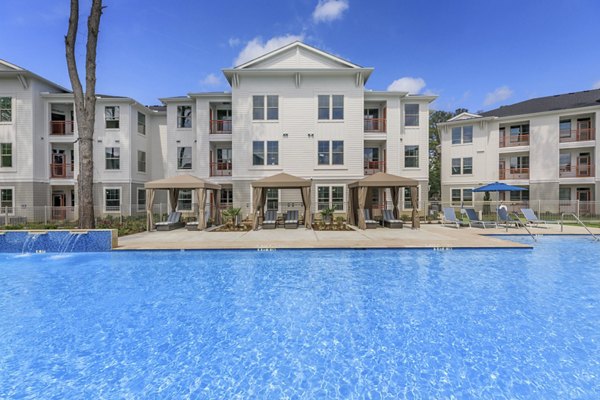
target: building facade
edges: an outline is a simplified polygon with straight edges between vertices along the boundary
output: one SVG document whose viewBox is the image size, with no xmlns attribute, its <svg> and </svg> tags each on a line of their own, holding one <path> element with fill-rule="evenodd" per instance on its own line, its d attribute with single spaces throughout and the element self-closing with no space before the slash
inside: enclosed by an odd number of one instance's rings
<svg viewBox="0 0 600 400">
<path fill-rule="evenodd" d="M 600 197 L 600 180 L 597 175 L 599 163 L 600 150 L 596 143 L 596 133 L 600 127 L 600 89 L 532 99 L 479 114 L 464 113 L 440 125 L 442 153 L 442 201 L 447 204 L 473 204 L 483 200 L 484 193 L 471 193 L 472 188 L 496 181 L 523 187 L 525 191 L 499 195 L 501 200 L 519 203 L 530 203 L 541 211 L 558 212 L 575 212 L 577 207 L 593 207 L 593 203 Z M 581 212 L 596 212 L 590 208 Z"/>
<path fill-rule="evenodd" d="M 314 213 L 327 206 L 345 213 L 348 193 L 347 184 L 380 171 L 415 179 L 419 182 L 419 205 L 424 208 L 428 190 L 428 125 L 429 105 L 436 97 L 410 95 L 404 92 L 376 91 L 365 90 L 365 84 L 373 71 L 299 42 L 295 42 L 237 67 L 223 70 L 232 91 L 215 93 L 192 93 L 179 97 L 162 98 L 163 107 L 144 107 L 130 98 L 98 96 L 94 154 L 97 213 L 144 211 L 145 203 L 143 185 L 146 181 L 181 174 L 191 174 L 223 185 L 221 199 L 207 199 L 219 208 L 241 207 L 245 216 L 252 210 L 251 187 L 252 181 L 283 172 L 313 180 Z M 0 171 L 0 186 L 13 187 L 12 200 L 4 200 L 2 205 L 18 208 L 23 204 L 59 207 L 76 205 L 77 148 L 72 95 L 65 89 L 46 81 L 46 85 L 29 91 L 30 102 L 38 105 L 26 113 L 17 107 L 26 90 L 17 78 L 0 75 L 0 99 L 9 96 L 14 119 L 28 126 L 27 143 L 16 146 L 16 137 L 4 133 L 17 130 L 15 124 L 0 125 L 0 143 L 13 143 L 13 174 L 3 167 Z M 302 202 L 296 190 L 267 192 L 267 208 L 283 210 Z M 196 209 L 192 192 L 180 191 L 178 207 L 183 211 Z M 374 209 L 382 208 L 392 197 L 382 190 L 369 199 Z M 39 186 L 32 197 L 19 190 L 17 181 Z M 410 193 L 406 191 L 402 209 L 410 212 Z M 168 203 L 166 196 L 156 198 L 155 204 Z M 37 156 L 31 157 L 31 147 Z"/>
</svg>

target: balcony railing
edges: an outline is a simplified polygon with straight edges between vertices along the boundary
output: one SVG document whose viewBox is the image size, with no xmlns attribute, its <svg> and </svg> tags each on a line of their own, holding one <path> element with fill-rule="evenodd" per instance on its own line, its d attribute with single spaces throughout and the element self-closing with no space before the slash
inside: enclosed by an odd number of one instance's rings
<svg viewBox="0 0 600 400">
<path fill-rule="evenodd" d="M 365 118 L 364 121 L 364 132 L 386 132 L 386 119 L 384 118 Z"/>
<path fill-rule="evenodd" d="M 364 174 L 367 175 L 372 175 L 378 172 L 385 172 L 385 161 L 364 161 Z"/>
<path fill-rule="evenodd" d="M 50 121 L 50 135 L 73 135 L 75 130 L 75 121 Z"/>
<path fill-rule="evenodd" d="M 521 134 L 517 135 L 508 135 L 500 136 L 499 141 L 499 147 L 525 146 L 529 145 L 529 134 Z"/>
<path fill-rule="evenodd" d="M 210 134 L 231 134 L 232 132 L 232 121 L 230 120 L 210 120 Z"/>
<path fill-rule="evenodd" d="M 74 165 L 65 163 L 51 163 L 50 166 L 50 178 L 61 178 L 70 179 L 74 177 Z"/>
<path fill-rule="evenodd" d="M 210 165 L 210 176 L 231 176 L 232 174 L 232 162 L 230 161 L 227 161 L 223 162 L 211 162 Z"/>
<path fill-rule="evenodd" d="M 559 175 L 561 178 L 572 177 L 594 177 L 594 171 L 592 163 L 579 163 L 581 164 L 570 165 L 566 165 L 560 166 Z"/>
<path fill-rule="evenodd" d="M 529 179 L 529 168 L 506 168 L 504 169 L 499 169 L 499 180 L 516 179 Z"/>
<path fill-rule="evenodd" d="M 567 130 L 560 130 L 560 143 L 569 142 L 573 142 L 595 140 L 595 128 L 579 128 L 581 129 Z"/>
</svg>

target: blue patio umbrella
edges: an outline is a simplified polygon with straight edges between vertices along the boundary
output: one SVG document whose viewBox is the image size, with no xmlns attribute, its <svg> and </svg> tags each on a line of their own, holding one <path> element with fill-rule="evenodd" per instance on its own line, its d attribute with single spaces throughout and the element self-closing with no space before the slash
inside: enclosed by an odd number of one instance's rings
<svg viewBox="0 0 600 400">
<path fill-rule="evenodd" d="M 496 182 L 489 184 L 476 188 L 471 191 L 476 192 L 493 192 L 514 191 L 522 191 L 527 189 L 523 189 L 525 188 L 504 184 L 506 183 Z"/>
</svg>

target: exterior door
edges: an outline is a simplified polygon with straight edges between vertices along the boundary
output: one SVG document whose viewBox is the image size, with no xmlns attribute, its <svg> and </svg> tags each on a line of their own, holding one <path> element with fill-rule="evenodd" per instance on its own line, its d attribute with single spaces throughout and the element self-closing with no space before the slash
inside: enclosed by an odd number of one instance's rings
<svg viewBox="0 0 600 400">
<path fill-rule="evenodd" d="M 580 177 L 587 177 L 592 176 L 591 171 L 592 167 L 591 166 L 591 157 L 589 153 L 582 153 L 578 156 L 577 163 L 577 176 Z"/>
<path fill-rule="evenodd" d="M 58 149 L 52 149 L 52 158 L 51 177 L 66 177 L 66 166 L 64 150 Z"/>
<path fill-rule="evenodd" d="M 66 197 L 64 193 L 58 192 L 54 192 L 56 193 L 52 193 L 52 219 L 57 220 L 64 220 L 66 217 L 66 210 L 65 206 L 66 202 Z"/>
<path fill-rule="evenodd" d="M 587 118 L 585 119 L 578 119 L 577 124 L 577 132 L 578 140 L 584 141 L 586 140 L 590 140 L 592 139 L 591 134 L 591 119 Z"/>
<path fill-rule="evenodd" d="M 592 194 L 590 188 L 577 188 L 576 193 L 577 191 L 577 199 L 579 202 L 579 207 L 580 213 L 588 214 L 592 212 L 593 203 L 592 202 Z"/>
<path fill-rule="evenodd" d="M 216 150 L 217 156 L 217 175 L 231 175 L 231 171 L 232 153 L 232 148 L 221 148 Z"/>
<path fill-rule="evenodd" d="M 500 160 L 499 163 L 499 179 L 502 180 L 506 179 L 506 165 L 505 160 Z"/>
<path fill-rule="evenodd" d="M 218 109 L 217 112 L 217 131 L 227 132 L 231 132 L 232 128 L 231 122 L 232 116 L 231 110 L 229 109 Z"/>
</svg>

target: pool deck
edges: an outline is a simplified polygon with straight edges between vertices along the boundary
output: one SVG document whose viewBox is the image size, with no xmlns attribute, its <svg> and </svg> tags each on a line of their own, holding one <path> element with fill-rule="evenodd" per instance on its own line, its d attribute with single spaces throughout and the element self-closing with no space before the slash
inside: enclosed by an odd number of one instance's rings
<svg viewBox="0 0 600 400">
<path fill-rule="evenodd" d="M 240 232 L 189 231 L 182 229 L 166 232 L 145 232 L 119 238 L 119 246 L 114 250 L 163 250 L 194 249 L 277 249 L 302 248 L 436 248 L 440 249 L 453 248 L 531 248 L 530 244 L 522 244 L 504 240 L 496 235 L 528 234 L 525 229 L 508 228 L 508 232 L 503 228 L 482 229 L 478 228 L 464 228 L 458 229 L 437 224 L 423 224 L 419 230 L 378 228 L 377 229 L 334 232 L 335 231 L 314 231 L 303 228 L 293 229 L 277 229 Z M 565 226 L 562 234 L 559 226 L 551 225 L 547 228 L 530 228 L 532 233 L 538 235 L 563 234 L 578 235 L 587 233 L 583 228 L 574 226 Z M 600 235 L 600 229 L 591 229 L 594 233 Z"/>
</svg>

